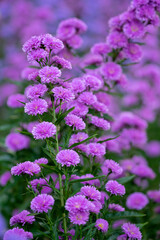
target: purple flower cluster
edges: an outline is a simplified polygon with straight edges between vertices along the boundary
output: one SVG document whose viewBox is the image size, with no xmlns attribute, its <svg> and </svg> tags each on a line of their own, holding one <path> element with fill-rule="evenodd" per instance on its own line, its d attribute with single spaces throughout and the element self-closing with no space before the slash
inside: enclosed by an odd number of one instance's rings
<svg viewBox="0 0 160 240">
<path fill-rule="evenodd" d="M 51 208 L 52 210 L 52 206 L 54 205 L 54 198 L 50 195 L 45 194 L 41 194 L 37 196 L 31 201 L 31 209 L 35 212 L 40 213 L 45 212 L 47 213 Z"/>
<path fill-rule="evenodd" d="M 27 174 L 32 176 L 34 174 L 38 174 L 41 170 L 40 166 L 36 163 L 31 162 L 29 161 L 25 161 L 27 162 L 20 163 L 15 166 L 11 168 L 11 174 L 16 176 L 16 175 Z"/>
</svg>

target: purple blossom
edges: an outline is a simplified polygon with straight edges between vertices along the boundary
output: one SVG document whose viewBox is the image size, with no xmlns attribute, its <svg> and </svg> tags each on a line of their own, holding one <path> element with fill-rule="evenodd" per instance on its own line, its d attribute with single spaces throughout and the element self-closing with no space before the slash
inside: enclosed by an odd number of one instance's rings
<svg viewBox="0 0 160 240">
<path fill-rule="evenodd" d="M 36 99 L 32 101 L 25 104 L 25 108 L 24 109 L 25 113 L 29 114 L 27 115 L 33 115 L 31 116 L 39 114 L 41 115 L 45 112 L 47 112 L 48 105 L 46 101 L 43 99 Z"/>
<path fill-rule="evenodd" d="M 109 225 L 107 221 L 103 219 L 97 219 L 96 222 L 95 226 L 97 229 L 102 231 L 103 232 L 107 232 L 108 231 L 108 227 Z"/>
<path fill-rule="evenodd" d="M 32 36 L 29 40 L 25 42 L 22 48 L 22 50 L 26 53 L 28 53 L 34 50 L 36 50 L 40 48 L 41 42 L 41 37 L 39 36 Z"/>
<path fill-rule="evenodd" d="M 108 107 L 104 104 L 100 102 L 97 101 L 97 103 L 96 101 L 92 107 L 98 111 L 102 113 L 108 113 Z"/>
<path fill-rule="evenodd" d="M 75 97 L 73 93 L 70 89 L 63 88 L 61 85 L 60 87 L 56 87 L 52 89 L 52 91 L 54 94 L 55 99 L 58 100 L 62 100 L 64 102 L 68 102 L 72 101 Z"/>
<path fill-rule="evenodd" d="M 6 146 L 12 151 L 19 151 L 23 149 L 25 149 L 29 147 L 30 140 L 29 137 L 23 135 L 19 133 L 11 133 L 6 137 L 5 142 Z"/>
<path fill-rule="evenodd" d="M 91 202 L 92 204 L 90 207 L 90 211 L 96 214 L 99 214 L 101 209 L 102 209 L 102 205 L 100 201 L 95 200 Z"/>
<path fill-rule="evenodd" d="M 41 97 L 43 97 L 45 93 L 46 93 L 48 89 L 47 89 L 46 85 L 42 84 L 38 84 L 36 85 L 27 87 L 25 91 L 25 94 L 28 99 L 35 99 Z"/>
<path fill-rule="evenodd" d="M 160 190 L 151 190 L 147 192 L 147 194 L 149 198 L 157 203 L 160 203 Z"/>
<path fill-rule="evenodd" d="M 115 174 L 118 175 L 122 174 L 123 170 L 118 163 L 112 160 L 108 160 L 110 159 L 106 160 L 105 160 L 102 166 L 102 170 L 103 174 L 108 175 L 110 172 Z"/>
<path fill-rule="evenodd" d="M 132 20 L 134 21 L 125 24 L 123 28 L 123 30 L 124 32 L 127 37 L 132 39 L 139 38 L 143 37 L 145 30 L 144 31 L 144 26 L 141 22 L 137 20 Z"/>
<path fill-rule="evenodd" d="M 7 231 L 6 232 L 4 235 L 4 236 L 3 240 L 26 240 L 33 239 L 33 236 L 31 232 L 29 232 L 25 231 L 21 228 L 16 227 L 16 228 L 11 229 Z"/>
<path fill-rule="evenodd" d="M 106 152 L 105 147 L 103 144 L 97 143 L 92 143 L 88 144 L 88 155 L 96 156 L 100 156 L 105 155 Z"/>
<path fill-rule="evenodd" d="M 144 208 L 148 203 L 149 202 L 148 199 L 145 194 L 144 194 L 140 192 L 135 192 L 131 194 L 130 194 L 127 199 L 126 204 L 129 209 L 133 209 L 140 210 Z"/>
<path fill-rule="evenodd" d="M 29 188 L 31 184 L 31 186 L 34 191 L 34 192 L 39 193 L 39 190 L 42 194 L 47 193 L 47 194 L 52 192 L 52 190 L 49 186 L 46 180 L 42 178 L 38 178 L 40 179 L 35 179 L 31 181 L 30 180 L 30 185 L 28 186 Z"/>
<path fill-rule="evenodd" d="M 74 92 L 77 93 L 83 92 L 86 88 L 86 83 L 84 79 L 82 78 L 74 78 L 72 81 L 72 87 Z"/>
<path fill-rule="evenodd" d="M 89 212 L 79 212 L 81 211 L 74 213 L 70 212 L 69 215 L 70 221 L 74 224 L 83 225 L 87 224 L 86 223 L 89 219 Z"/>
<path fill-rule="evenodd" d="M 146 178 L 153 179 L 157 176 L 156 175 L 152 169 L 148 166 L 144 164 L 139 164 L 141 165 L 136 166 L 132 169 L 132 173 L 142 178 Z"/>
<path fill-rule="evenodd" d="M 38 62 L 42 62 L 45 63 L 47 58 L 48 58 L 49 54 L 48 52 L 47 52 L 43 49 L 37 49 L 39 50 L 35 50 L 33 51 L 28 53 L 27 58 L 29 63 L 33 63 L 34 61 Z"/>
<path fill-rule="evenodd" d="M 128 43 L 126 36 L 122 33 L 117 31 L 114 31 L 110 33 L 107 37 L 106 41 L 108 45 L 115 49 L 120 48 L 126 47 Z"/>
<path fill-rule="evenodd" d="M 34 127 L 33 128 L 32 133 L 35 139 L 43 139 L 53 137 L 56 133 L 56 126 L 50 122 L 46 122 L 44 121 L 38 124 Z"/>
<path fill-rule="evenodd" d="M 125 187 L 117 182 L 116 180 L 109 180 L 106 184 L 105 186 L 106 190 L 107 191 L 114 195 L 119 195 L 121 196 L 125 194 Z"/>
<path fill-rule="evenodd" d="M 89 115 L 90 120 L 91 118 L 90 122 L 97 127 L 101 128 L 105 130 L 109 130 L 110 128 L 110 123 L 106 120 L 102 118 L 100 118 L 96 116 Z"/>
<path fill-rule="evenodd" d="M 23 102 L 24 104 L 26 101 L 26 99 L 24 95 L 22 94 L 16 94 L 9 96 L 9 97 L 7 101 L 7 103 L 8 107 L 15 108 L 19 108 L 24 106 Z"/>
<path fill-rule="evenodd" d="M 89 212 L 90 210 L 91 202 L 85 198 L 86 197 L 82 195 L 78 195 L 76 196 L 75 196 L 68 198 L 65 205 L 65 209 L 72 213 L 83 212 Z"/>
<path fill-rule="evenodd" d="M 96 96 L 91 92 L 84 92 L 82 93 L 81 93 L 78 99 L 79 102 L 87 105 L 93 105 L 97 100 Z"/>
<path fill-rule="evenodd" d="M 53 37 L 52 35 L 47 33 L 48 34 L 42 35 L 42 44 L 44 45 L 45 49 L 49 50 L 47 51 L 52 51 L 52 53 L 56 54 L 60 52 L 64 47 L 64 45 L 62 41 L 57 38 Z"/>
<path fill-rule="evenodd" d="M 52 207 L 54 204 L 54 198 L 50 195 L 45 194 L 41 194 L 37 196 L 31 201 L 31 206 L 30 206 L 33 211 L 39 213 L 46 212 L 47 214 L 48 210 L 52 209 Z"/>
<path fill-rule="evenodd" d="M 0 184 L 1 186 L 5 186 L 10 179 L 11 179 L 11 175 L 10 171 L 7 171 L 3 173 L 0 177 Z"/>
<path fill-rule="evenodd" d="M 51 60 L 52 64 L 56 67 L 62 69 L 60 68 L 65 68 L 71 70 L 69 69 L 73 69 L 72 68 L 71 62 L 70 62 L 67 60 L 63 58 L 58 56 L 54 56 Z"/>
<path fill-rule="evenodd" d="M 104 64 L 101 69 L 101 72 L 104 77 L 108 80 L 117 80 L 121 77 L 122 73 L 122 69 L 121 69 L 120 65 L 117 64 L 113 62 L 109 62 L 105 64 Z"/>
<path fill-rule="evenodd" d="M 94 179 L 92 180 L 88 180 L 80 183 L 87 185 L 86 184 L 90 185 L 94 185 L 99 187 L 100 185 L 100 180 L 98 179 Z M 85 174 L 87 175 L 83 175 L 79 178 L 85 179 L 86 178 L 93 178 L 95 177 L 91 174 Z"/>
<path fill-rule="evenodd" d="M 96 45 L 95 43 L 91 49 L 91 52 L 94 54 L 106 55 L 107 53 L 111 52 L 111 47 L 105 43 L 96 43 Z"/>
<path fill-rule="evenodd" d="M 83 119 L 73 114 L 69 114 L 65 117 L 65 121 L 68 126 L 73 126 L 73 128 L 75 128 L 77 130 L 81 130 L 85 129 L 86 126 L 84 121 L 82 120 Z"/>
<path fill-rule="evenodd" d="M 89 199 L 94 200 L 100 200 L 101 196 L 101 193 L 93 186 L 86 186 L 82 187 L 80 191 L 81 193 L 82 194 L 89 198 Z"/>
<path fill-rule="evenodd" d="M 122 229 L 127 236 L 132 239 L 136 239 L 140 240 L 142 239 L 142 235 L 138 227 L 134 224 L 132 224 L 128 222 L 129 223 L 125 223 L 122 225 Z"/>
<path fill-rule="evenodd" d="M 49 67 L 50 66 L 46 66 L 42 68 L 39 72 L 39 77 L 41 78 L 41 82 L 44 83 L 54 83 L 57 81 L 57 77 L 58 79 L 61 75 L 61 71 L 56 67 L 51 66 Z"/>
<path fill-rule="evenodd" d="M 41 170 L 40 166 L 37 164 L 29 161 L 25 161 L 27 162 L 20 163 L 15 166 L 11 168 L 11 174 L 16 176 L 16 175 L 27 174 L 33 176 L 33 174 L 38 174 Z"/>
<path fill-rule="evenodd" d="M 23 226 L 27 223 L 31 224 L 35 221 L 35 217 L 30 215 L 30 212 L 26 210 L 24 210 L 18 214 L 13 216 L 10 220 L 10 225 L 12 226 L 18 223 L 23 225 L 21 226 Z"/>
<path fill-rule="evenodd" d="M 75 35 L 73 36 L 69 39 L 66 40 L 67 44 L 72 48 L 77 49 L 81 46 L 83 42 L 82 38 L 78 35 Z"/>
<path fill-rule="evenodd" d="M 39 164 L 48 164 L 48 159 L 44 158 L 40 158 L 36 160 L 35 159 L 34 163 Z"/>
<path fill-rule="evenodd" d="M 91 87 L 89 88 L 96 91 L 99 90 L 101 87 L 102 89 L 102 81 L 98 78 L 92 75 L 87 74 L 83 76 L 84 81 L 85 80 L 87 88 L 88 87 Z"/>
<path fill-rule="evenodd" d="M 75 143 L 78 143 L 88 138 L 89 137 L 88 134 L 87 134 L 83 132 L 78 132 L 80 133 L 74 134 L 72 135 L 69 141 L 69 146 L 70 146 Z M 84 144 L 81 144 L 75 147 L 81 149 L 81 146 L 83 150 Z"/>
<path fill-rule="evenodd" d="M 137 62 L 141 60 L 142 58 L 142 50 L 140 46 L 136 44 L 132 43 L 129 43 L 125 49 L 124 48 L 124 52 L 127 58 L 131 59 L 132 61 Z"/>
<path fill-rule="evenodd" d="M 77 115 L 75 116 L 81 117 L 86 116 L 86 115 L 88 112 L 88 107 L 85 105 L 76 101 L 73 101 L 69 103 L 67 107 L 67 109 L 69 109 L 73 107 L 76 107 L 72 110 L 72 114 Z"/>
<path fill-rule="evenodd" d="M 72 166 L 70 165 L 74 166 L 80 163 L 80 158 L 78 154 L 73 150 L 65 149 L 67 150 L 61 150 L 56 156 L 56 161 L 63 166 L 66 165 L 68 167 Z"/>
<path fill-rule="evenodd" d="M 109 204 L 108 207 L 108 209 L 111 210 L 119 212 L 121 212 L 125 211 L 125 207 L 124 209 L 121 205 L 112 203 L 113 204 Z"/>
</svg>

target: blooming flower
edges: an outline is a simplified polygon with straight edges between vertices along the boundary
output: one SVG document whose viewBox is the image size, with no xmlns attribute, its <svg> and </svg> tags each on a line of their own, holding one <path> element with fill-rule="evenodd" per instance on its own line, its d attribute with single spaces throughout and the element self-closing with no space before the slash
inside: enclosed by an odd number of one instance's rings
<svg viewBox="0 0 160 240">
<path fill-rule="evenodd" d="M 35 159 L 34 163 L 39 164 L 48 164 L 48 159 L 44 158 L 40 158 L 36 160 Z"/>
<path fill-rule="evenodd" d="M 146 178 L 153 179 L 157 176 L 156 175 L 152 169 L 148 166 L 145 164 L 141 164 L 136 166 L 131 170 L 132 173 L 142 178 Z"/>
<path fill-rule="evenodd" d="M 79 212 L 81 211 L 74 213 L 70 212 L 69 215 L 70 221 L 74 224 L 82 225 L 86 224 L 86 223 L 89 219 L 89 212 Z"/>
<path fill-rule="evenodd" d="M 10 225 L 12 226 L 18 223 L 22 224 L 23 227 L 26 223 L 32 224 L 35 220 L 35 217 L 30 215 L 30 212 L 26 210 L 24 210 L 18 214 L 13 216 L 10 220 Z"/>
<path fill-rule="evenodd" d="M 95 43 L 91 49 L 91 51 L 93 54 L 97 54 L 104 55 L 110 52 L 111 52 L 111 47 L 105 43 L 96 43 L 96 45 Z"/>
<path fill-rule="evenodd" d="M 81 212 L 89 212 L 90 210 L 91 202 L 88 200 L 87 200 L 85 196 L 81 195 L 76 195 L 78 196 L 75 196 L 68 198 L 65 205 L 65 209 L 72 213 Z"/>
<path fill-rule="evenodd" d="M 85 105 L 76 101 L 72 101 L 72 103 L 71 101 L 67 107 L 67 109 L 69 109 L 73 107 L 75 108 L 72 110 L 72 114 L 77 115 L 75 116 L 81 117 L 85 116 L 88 112 L 88 107 Z"/>
<path fill-rule="evenodd" d="M 21 240 L 26 240 L 33 239 L 33 236 L 31 232 L 24 231 L 22 228 L 17 228 L 19 227 L 15 228 L 14 228 L 7 231 L 4 235 L 4 236 L 3 240 L 13 240 L 11 239 L 16 240 L 14 239 Z"/>
<path fill-rule="evenodd" d="M 56 133 L 56 126 L 50 122 L 46 122 L 44 121 L 38 124 L 34 127 L 33 128 L 32 133 L 35 139 L 43 139 L 53 137 Z"/>
<path fill-rule="evenodd" d="M 25 91 L 25 94 L 28 99 L 35 99 L 41 97 L 47 92 L 47 88 L 46 85 L 42 84 L 38 84 L 36 85 L 27 87 Z"/>
<path fill-rule="evenodd" d="M 34 174 L 38 174 L 41 170 L 39 165 L 35 163 L 29 161 L 25 161 L 27 162 L 20 163 L 15 166 L 11 168 L 11 174 L 16 176 L 16 175 L 27 174 L 32 176 Z"/>
<path fill-rule="evenodd" d="M 106 174 L 106 176 L 109 172 L 114 173 L 118 175 L 120 175 L 123 171 L 122 167 L 120 167 L 118 163 L 112 160 L 106 159 L 108 160 L 105 160 L 102 166 L 102 170 L 103 174 Z"/>
<path fill-rule="evenodd" d="M 122 225 L 122 229 L 128 237 L 132 239 L 136 239 L 140 240 L 142 239 L 142 235 L 138 227 L 134 224 L 132 224 L 128 222 L 129 223 L 125 223 Z"/>
<path fill-rule="evenodd" d="M 126 53 L 126 57 L 131 59 L 131 60 L 136 62 L 141 60 L 142 56 L 142 50 L 140 46 L 136 44 L 131 43 L 130 42 L 124 50 L 125 55 Z"/>
<path fill-rule="evenodd" d="M 26 103 L 25 108 L 24 107 L 25 113 L 27 113 L 29 115 L 35 115 L 39 114 L 41 115 L 45 112 L 47 112 L 48 105 L 46 101 L 43 99 L 36 99 L 30 102 Z"/>
<path fill-rule="evenodd" d="M 109 80 L 117 80 L 121 77 L 122 71 L 121 67 L 119 67 L 121 66 L 113 62 L 109 62 L 105 64 L 104 64 L 101 69 L 101 72 L 104 77 Z"/>
<path fill-rule="evenodd" d="M 142 37 L 144 34 L 144 26 L 141 22 L 137 20 L 133 20 L 132 22 L 128 23 L 125 24 L 123 28 L 123 30 L 126 36 L 129 38 L 133 39 Z"/>
<path fill-rule="evenodd" d="M 89 88 L 96 91 L 99 90 L 102 86 L 102 81 L 98 78 L 92 75 L 87 74 L 83 76 L 84 81 L 85 79 L 86 85 L 86 86 L 91 87 Z"/>
<path fill-rule="evenodd" d="M 101 196 L 101 193 L 93 186 L 85 186 L 81 188 L 80 192 L 87 197 L 92 200 L 100 200 Z"/>
<path fill-rule="evenodd" d="M 31 184 L 31 186 L 34 191 L 34 192 L 38 193 L 40 192 L 44 194 L 44 193 L 48 193 L 47 194 L 52 192 L 52 190 L 49 186 L 46 180 L 42 178 L 38 178 L 40 179 L 35 179 L 31 181 L 30 180 L 30 185 L 28 186 L 29 188 Z"/>
<path fill-rule="evenodd" d="M 147 196 L 144 194 L 140 192 L 135 192 L 131 194 L 130 194 L 127 199 L 126 204 L 129 209 L 133 209 L 140 210 L 144 208 L 148 203 L 149 202 Z"/>
<path fill-rule="evenodd" d="M 102 231 L 103 232 L 107 232 L 108 230 L 108 225 L 109 225 L 107 221 L 103 219 L 97 219 L 96 222 L 95 226 L 97 229 Z"/>
<path fill-rule="evenodd" d="M 110 33 L 107 37 L 106 41 L 109 46 L 115 49 L 120 48 L 126 47 L 128 42 L 126 37 L 123 33 L 116 31 L 114 31 Z"/>
<path fill-rule="evenodd" d="M 47 34 L 42 35 L 42 44 L 44 45 L 45 49 L 49 50 L 47 51 L 51 50 L 52 52 L 52 53 L 56 54 L 60 52 L 64 47 L 64 46 L 63 42 L 59 39 L 54 37 L 50 34 L 47 33 Z"/>
<path fill-rule="evenodd" d="M 96 116 L 89 115 L 90 119 L 91 119 L 90 122 L 97 127 L 101 128 L 105 130 L 109 130 L 110 128 L 110 123 L 106 120 L 102 118 L 100 118 Z"/>
<path fill-rule="evenodd" d="M 94 213 L 98 214 L 102 208 L 102 205 L 100 201 L 96 200 L 95 200 L 90 203 L 92 203 L 90 207 L 90 211 Z"/>
<path fill-rule="evenodd" d="M 5 142 L 6 145 L 10 150 L 15 151 L 19 151 L 23 149 L 25 149 L 29 147 L 30 140 L 29 137 L 23 135 L 19 133 L 11 133 L 6 137 Z"/>
<path fill-rule="evenodd" d="M 12 108 L 19 108 L 24 106 L 23 102 L 24 104 L 26 101 L 26 99 L 24 95 L 22 94 L 18 94 L 20 93 L 9 96 L 8 100 L 7 101 L 7 105 Z"/>
<path fill-rule="evenodd" d="M 100 185 L 100 180 L 98 179 L 92 179 L 94 180 L 89 180 L 81 182 L 81 183 L 86 185 L 86 184 L 90 185 L 94 185 L 99 187 Z M 87 175 L 83 175 L 79 178 L 85 179 L 86 178 L 93 178 L 95 177 L 91 174 L 85 174 Z"/>
<path fill-rule="evenodd" d="M 67 150 L 61 150 L 56 156 L 56 158 L 57 162 L 63 166 L 66 165 L 68 167 L 72 165 L 74 166 L 78 164 L 80 162 L 80 158 L 78 154 L 73 150 L 65 149 Z"/>
<path fill-rule="evenodd" d="M 72 101 L 75 97 L 73 93 L 70 89 L 63 88 L 61 85 L 60 87 L 56 87 L 52 89 L 52 91 L 54 94 L 55 99 L 61 100 L 65 102 L 67 102 Z"/>
<path fill-rule="evenodd" d="M 151 190 L 147 192 L 148 197 L 152 200 L 158 203 L 160 203 L 160 190 Z"/>
<path fill-rule="evenodd" d="M 85 125 L 86 126 L 84 121 L 79 117 L 73 114 L 69 114 L 65 117 L 65 121 L 68 126 L 73 126 L 73 127 L 77 129 L 75 130 L 81 130 L 85 129 Z"/>
<path fill-rule="evenodd" d="M 51 60 L 53 65 L 59 68 L 73 69 L 72 68 L 72 67 L 71 63 L 67 60 L 58 56 L 54 56 Z"/>
<path fill-rule="evenodd" d="M 7 171 L 3 173 L 0 177 L 0 184 L 1 186 L 5 186 L 10 179 L 11 179 L 11 175 L 10 171 Z"/>
<path fill-rule="evenodd" d="M 112 203 L 113 204 L 109 204 L 108 207 L 109 210 L 113 210 L 118 212 L 122 212 L 125 211 L 125 207 L 124 209 L 121 205 Z"/>
<path fill-rule="evenodd" d="M 97 143 L 91 143 L 87 145 L 88 147 L 88 155 L 96 156 L 100 156 L 105 155 L 106 152 L 105 147 L 103 144 Z"/>
<path fill-rule="evenodd" d="M 106 190 L 106 191 L 110 192 L 110 193 L 115 195 L 119 195 L 121 196 L 125 194 L 125 187 L 117 182 L 116 180 L 111 180 L 107 182 L 105 186 Z"/>
<path fill-rule="evenodd" d="M 74 92 L 77 93 L 83 92 L 86 88 L 86 83 L 83 78 L 74 78 L 72 81 L 72 87 Z"/>
<path fill-rule="evenodd" d="M 48 210 L 52 209 L 52 207 L 54 204 L 54 198 L 50 195 L 45 194 L 41 194 L 37 196 L 31 201 L 31 206 L 30 206 L 33 211 L 39 213 L 46 212 L 47 214 Z"/>
<path fill-rule="evenodd" d="M 51 66 L 49 67 L 50 66 L 46 66 L 42 68 L 39 72 L 39 77 L 41 78 L 41 82 L 44 83 L 55 83 L 58 77 L 59 78 L 61 75 L 61 71 L 56 67 Z"/>
<path fill-rule="evenodd" d="M 91 92 L 84 92 L 82 93 L 81 93 L 78 99 L 79 102 L 82 103 L 86 104 L 87 105 L 93 105 L 97 100 L 96 96 Z"/>
</svg>

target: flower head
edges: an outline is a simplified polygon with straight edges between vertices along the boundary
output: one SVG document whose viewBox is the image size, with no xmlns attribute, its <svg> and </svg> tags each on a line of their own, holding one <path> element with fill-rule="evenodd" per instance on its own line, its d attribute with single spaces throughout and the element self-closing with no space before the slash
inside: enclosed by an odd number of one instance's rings
<svg viewBox="0 0 160 240">
<path fill-rule="evenodd" d="M 48 105 L 46 101 L 43 99 L 36 99 L 30 102 L 26 103 L 25 108 L 24 107 L 25 113 L 29 114 L 27 115 L 33 115 L 31 116 L 39 114 L 41 115 L 45 112 L 47 112 Z"/>
<path fill-rule="evenodd" d="M 100 156 L 105 155 L 106 152 L 105 147 L 103 144 L 97 143 L 91 143 L 87 145 L 88 147 L 88 154 L 94 156 Z"/>
<path fill-rule="evenodd" d="M 72 126 L 77 130 L 81 130 L 85 129 L 85 125 L 86 126 L 84 121 L 82 120 L 83 119 L 73 114 L 69 114 L 65 117 L 65 121 L 68 126 Z"/>
<path fill-rule="evenodd" d="M 31 232 L 24 231 L 22 228 L 17 228 L 19 227 L 15 228 L 14 228 L 7 231 L 4 235 L 4 236 L 3 240 L 26 240 L 33 239 L 33 236 Z"/>
<path fill-rule="evenodd" d="M 8 100 L 7 101 L 7 105 L 12 108 L 19 108 L 24 106 L 23 102 L 24 104 L 26 101 L 26 99 L 24 95 L 22 94 L 18 94 L 20 93 L 9 96 Z"/>
<path fill-rule="evenodd" d="M 79 211 L 75 213 L 70 212 L 69 215 L 70 221 L 74 224 L 83 225 L 87 224 L 86 223 L 89 219 L 89 212 L 83 212 Z"/>
<path fill-rule="evenodd" d="M 109 62 L 105 64 L 104 64 L 101 69 L 102 75 L 108 80 L 117 80 L 121 77 L 122 73 L 122 69 L 121 69 L 120 65 L 117 64 L 113 62 Z"/>
<path fill-rule="evenodd" d="M 101 193 L 93 186 L 86 186 L 82 187 L 80 191 L 81 193 L 82 194 L 89 198 L 89 199 L 94 200 L 100 200 L 101 198 Z"/>
<path fill-rule="evenodd" d="M 107 182 L 106 187 L 105 185 L 106 191 L 107 191 L 114 195 L 119 195 L 121 196 L 125 194 L 125 187 L 117 182 L 116 180 L 111 180 Z"/>
<path fill-rule="evenodd" d="M 90 210 L 91 202 L 88 200 L 87 200 L 85 196 L 81 195 L 76 195 L 78 196 L 75 196 L 68 198 L 65 205 L 65 209 L 72 213 L 83 212 L 89 212 Z"/>
<path fill-rule="evenodd" d="M 48 164 L 48 159 L 44 158 L 40 158 L 36 160 L 35 159 L 34 163 L 39 164 Z"/>
<path fill-rule="evenodd" d="M 142 37 L 144 34 L 144 26 L 141 22 L 137 20 L 132 20 L 134 21 L 125 24 L 123 28 L 123 30 L 126 36 L 129 38 L 133 39 Z"/>
<path fill-rule="evenodd" d="M 70 89 L 64 88 L 61 86 L 60 87 L 56 87 L 52 89 L 52 91 L 54 94 L 55 99 L 58 100 L 62 100 L 64 102 L 68 102 L 72 101 L 75 97 L 73 93 Z"/>
<path fill-rule="evenodd" d="M 39 123 L 34 127 L 33 128 L 32 133 L 35 139 L 43 139 L 53 137 L 56 133 L 56 126 L 50 122 L 46 122 L 44 121 L 40 123 Z"/>
<path fill-rule="evenodd" d="M 41 213 L 44 212 L 46 212 L 47 214 L 48 210 L 52 209 L 52 207 L 54 204 L 54 198 L 50 195 L 45 194 L 41 194 L 37 196 L 31 201 L 31 209 L 35 212 Z"/>
<path fill-rule="evenodd" d="M 110 33 L 107 37 L 106 41 L 109 46 L 115 49 L 120 48 L 126 47 L 128 43 L 126 36 L 122 33 L 117 31 L 114 31 Z"/>
<path fill-rule="evenodd" d="M 53 65 L 56 67 L 60 68 L 58 69 L 64 68 L 68 69 L 72 69 L 72 67 L 71 63 L 67 60 L 58 56 L 54 56 L 51 60 Z"/>
<path fill-rule="evenodd" d="M 63 166 L 66 165 L 68 167 L 77 165 L 80 161 L 80 158 L 78 154 L 73 150 L 65 149 L 67 150 L 62 150 L 57 154 L 56 158 L 57 162 Z"/>
<path fill-rule="evenodd" d="M 16 176 L 16 175 L 27 174 L 32 176 L 34 174 L 38 174 L 41 170 L 40 166 L 37 164 L 29 161 L 25 161 L 27 162 L 20 163 L 15 166 L 11 168 L 11 174 Z"/>
<path fill-rule="evenodd" d="M 108 227 L 109 225 L 107 221 L 103 219 L 97 219 L 96 222 L 95 226 L 97 229 L 102 231 L 103 232 L 107 232 L 108 231 Z"/>
<path fill-rule="evenodd" d="M 102 170 L 103 174 L 106 174 L 106 176 L 109 172 L 114 173 L 117 175 L 120 175 L 123 171 L 122 167 L 120 167 L 118 163 L 112 160 L 106 159 L 108 160 L 105 160 L 102 166 Z"/>
<path fill-rule="evenodd" d="M 42 68 L 39 72 L 39 77 L 41 78 L 41 82 L 44 83 L 54 83 L 57 81 L 57 77 L 58 79 L 61 75 L 61 71 L 56 67 L 51 66 L 49 67 L 50 66 L 46 66 Z"/>
<path fill-rule="evenodd" d="M 13 216 L 10 220 L 10 225 L 12 226 L 18 223 L 22 224 L 23 227 L 26 223 L 32 224 L 35 220 L 35 217 L 30 215 L 30 212 L 26 210 L 24 210 L 18 214 Z"/>
<path fill-rule="evenodd" d="M 29 137 L 23 135 L 19 133 L 11 133 L 6 137 L 5 142 L 6 146 L 11 150 L 13 151 L 17 151 L 28 148 L 29 146 L 30 141 Z"/>
<path fill-rule="evenodd" d="M 140 210 L 144 208 L 148 203 L 149 202 L 147 196 L 144 194 L 140 192 L 135 192 L 131 194 L 130 194 L 127 199 L 126 204 L 129 209 L 133 209 Z"/>
<path fill-rule="evenodd" d="M 97 54 L 104 55 L 110 52 L 111 52 L 111 47 L 105 43 L 96 43 L 96 45 L 95 43 L 91 49 L 91 51 L 93 54 Z"/>
<path fill-rule="evenodd" d="M 96 96 L 91 92 L 85 92 L 81 93 L 78 99 L 79 102 L 87 105 L 91 105 L 95 103 L 97 100 Z"/>
<path fill-rule="evenodd" d="M 46 86 L 47 85 L 42 84 L 38 84 L 36 85 L 27 87 L 25 91 L 25 94 L 28 99 L 34 99 L 44 96 L 44 95 L 47 91 L 48 90 Z"/>
<path fill-rule="evenodd" d="M 122 225 L 122 229 L 128 237 L 132 239 L 136 239 L 140 240 L 142 239 L 142 235 L 138 227 L 134 224 L 132 224 L 128 222 L 129 223 L 125 223 Z"/>
<path fill-rule="evenodd" d="M 113 204 L 109 204 L 108 207 L 109 210 L 113 210 L 118 212 L 122 212 L 125 211 L 125 207 L 124 209 L 121 205 L 112 203 Z"/>
<path fill-rule="evenodd" d="M 96 116 L 89 115 L 90 119 L 91 119 L 90 122 L 97 127 L 101 128 L 105 130 L 109 130 L 110 128 L 110 123 L 106 120 L 102 118 L 100 118 Z"/>
</svg>

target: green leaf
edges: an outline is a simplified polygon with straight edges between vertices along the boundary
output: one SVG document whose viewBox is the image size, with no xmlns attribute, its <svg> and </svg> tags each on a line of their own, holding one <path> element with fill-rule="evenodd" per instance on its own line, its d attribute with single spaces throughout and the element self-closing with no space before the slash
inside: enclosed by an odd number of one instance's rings
<svg viewBox="0 0 160 240">
<path fill-rule="evenodd" d="M 58 173 L 59 172 L 57 168 L 56 167 L 44 164 L 38 164 L 44 168 L 51 170 Z"/>
<path fill-rule="evenodd" d="M 18 132 L 24 135 L 31 136 L 33 135 L 30 133 L 31 132 L 17 130 Z"/>
<path fill-rule="evenodd" d="M 112 138 L 110 138 L 100 141 L 98 141 L 98 143 L 102 143 L 108 141 L 113 140 L 119 137 L 120 135 L 117 136 Z"/>
<path fill-rule="evenodd" d="M 146 215 L 138 212 L 130 211 L 125 211 L 123 212 L 119 212 L 111 213 L 107 213 L 105 216 L 106 220 L 107 218 L 110 219 L 108 218 L 112 219 L 121 218 L 136 217 L 143 217 Z"/>
<path fill-rule="evenodd" d="M 59 124 L 69 113 L 73 111 L 75 107 L 70 108 L 68 111 L 67 111 L 63 113 L 60 115 L 55 123 L 55 125 L 59 125 Z"/>
<path fill-rule="evenodd" d="M 139 229 L 141 229 L 145 226 L 148 225 L 148 222 L 147 222 L 140 224 L 136 224 L 138 228 L 139 226 Z"/>
<path fill-rule="evenodd" d="M 124 184 L 134 179 L 135 177 L 135 175 L 131 175 L 131 176 L 120 178 L 116 180 L 121 184 Z"/>
<path fill-rule="evenodd" d="M 90 228 L 94 227 L 95 225 L 95 223 L 91 223 L 93 224 L 90 224 L 86 227 L 82 229 L 82 232 L 88 230 Z"/>
<path fill-rule="evenodd" d="M 116 234 L 112 234 L 109 238 L 106 239 L 111 240 L 116 240 L 117 238 L 120 234 L 121 233 L 114 233 Z"/>
<path fill-rule="evenodd" d="M 105 177 L 106 177 L 106 175 L 102 175 L 100 176 L 89 178 L 78 179 L 72 180 L 69 182 L 71 183 L 84 182 L 85 181 L 99 179 Z"/>
<path fill-rule="evenodd" d="M 98 67 L 99 66 L 95 65 L 91 64 L 93 65 L 89 65 L 84 68 L 86 69 L 97 69 Z"/>
<path fill-rule="evenodd" d="M 129 66 L 138 64 L 138 62 L 133 62 L 131 63 L 125 64 L 121 64 L 121 66 Z"/>
<path fill-rule="evenodd" d="M 114 121 L 114 120 L 111 116 L 107 114 L 103 114 L 103 118 L 106 120 L 110 121 Z"/>
<path fill-rule="evenodd" d="M 69 149 L 77 146 L 90 140 L 91 139 L 95 138 L 97 135 L 98 134 L 96 134 L 92 135 L 91 137 L 89 137 L 86 139 L 80 142 L 73 144 L 69 147 Z"/>
</svg>

